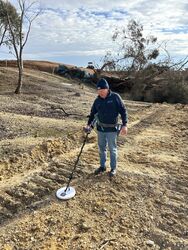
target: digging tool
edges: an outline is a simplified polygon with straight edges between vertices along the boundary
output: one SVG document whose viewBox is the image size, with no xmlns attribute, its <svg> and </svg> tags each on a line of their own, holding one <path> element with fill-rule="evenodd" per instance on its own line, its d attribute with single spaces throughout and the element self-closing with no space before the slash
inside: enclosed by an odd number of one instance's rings
<svg viewBox="0 0 188 250">
<path fill-rule="evenodd" d="M 96 123 L 96 120 L 94 119 L 93 123 L 92 123 L 90 128 L 84 128 L 84 133 L 85 131 L 86 135 L 85 137 L 79 153 L 76 160 L 71 174 L 68 181 L 67 186 L 61 188 L 57 190 L 56 194 L 57 198 L 63 200 L 67 200 L 73 198 L 75 196 L 76 192 L 74 188 L 69 186 L 72 179 L 77 166 L 81 155 L 84 147 L 86 143 L 89 134 L 90 134 Z"/>
</svg>

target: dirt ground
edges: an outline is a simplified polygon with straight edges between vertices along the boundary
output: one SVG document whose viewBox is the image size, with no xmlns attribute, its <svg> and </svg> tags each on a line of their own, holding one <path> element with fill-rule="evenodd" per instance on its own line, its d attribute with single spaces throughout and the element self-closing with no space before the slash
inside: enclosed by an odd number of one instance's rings
<svg viewBox="0 0 188 250">
<path fill-rule="evenodd" d="M 90 134 L 71 184 L 76 190 L 76 195 L 73 199 L 66 201 L 58 200 L 55 195 L 56 190 L 66 185 L 76 159 L 85 136 L 82 129 L 86 122 L 93 101 L 96 96 L 96 91 L 88 86 L 46 73 L 27 69 L 24 76 L 23 94 L 19 95 L 13 94 L 16 87 L 17 71 L 13 68 L 6 68 L 0 67 L 0 74 L 0 238 L 0 250 L 57 250 L 64 249 L 87 250 L 92 249 L 121 250 L 182 250 L 188 250 L 188 106 L 179 104 L 174 105 L 134 102 L 130 100 L 124 100 L 129 114 L 128 135 L 124 137 L 119 135 L 118 142 L 119 153 L 117 174 L 113 179 L 109 179 L 107 172 L 95 177 L 93 172 L 99 165 L 96 130 Z"/>
</svg>

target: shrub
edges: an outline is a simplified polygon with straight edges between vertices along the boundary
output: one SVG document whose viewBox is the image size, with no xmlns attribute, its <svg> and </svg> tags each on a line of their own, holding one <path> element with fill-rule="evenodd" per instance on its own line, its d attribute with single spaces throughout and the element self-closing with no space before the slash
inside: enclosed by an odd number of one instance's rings
<svg viewBox="0 0 188 250">
<path fill-rule="evenodd" d="M 188 102 L 188 83 L 182 75 L 181 72 L 177 72 L 173 71 L 169 72 L 168 70 L 163 78 L 154 79 L 147 82 L 146 78 L 140 78 L 136 80 L 134 85 L 131 91 L 131 93 L 133 100 L 140 101 L 157 102 L 180 103 L 187 104 Z"/>
</svg>

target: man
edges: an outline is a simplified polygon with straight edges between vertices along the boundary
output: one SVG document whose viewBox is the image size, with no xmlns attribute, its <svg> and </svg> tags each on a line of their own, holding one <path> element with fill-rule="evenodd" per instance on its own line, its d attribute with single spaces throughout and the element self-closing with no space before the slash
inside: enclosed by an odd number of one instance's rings
<svg viewBox="0 0 188 250">
<path fill-rule="evenodd" d="M 93 121 L 96 117 L 97 121 L 98 142 L 100 161 L 100 167 L 95 170 L 95 175 L 106 171 L 106 164 L 105 166 L 107 155 L 107 143 L 110 153 L 110 163 L 111 171 L 109 172 L 109 176 L 112 177 L 116 174 L 117 160 L 117 150 L 118 120 L 118 115 L 121 115 L 122 124 L 120 134 L 125 135 L 127 134 L 127 114 L 126 109 L 121 98 L 118 94 L 113 92 L 109 89 L 109 85 L 107 81 L 103 78 L 98 81 L 97 86 L 97 90 L 98 96 L 95 100 L 92 106 L 91 111 L 86 129 L 90 129 Z"/>
</svg>

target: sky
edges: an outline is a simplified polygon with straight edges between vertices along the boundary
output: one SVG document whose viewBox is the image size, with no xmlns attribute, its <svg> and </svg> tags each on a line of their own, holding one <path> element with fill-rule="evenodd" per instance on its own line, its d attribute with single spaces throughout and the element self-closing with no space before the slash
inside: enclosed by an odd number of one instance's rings
<svg viewBox="0 0 188 250">
<path fill-rule="evenodd" d="M 178 60 L 188 55 L 188 0 L 107 0 L 40 0 L 41 13 L 33 23 L 28 42 L 24 50 L 24 59 L 45 60 L 82 66 L 86 66 L 89 61 L 100 66 L 102 59 L 107 51 L 112 51 L 116 49 L 116 45 L 112 40 L 112 36 L 116 28 L 126 27 L 129 20 L 133 19 L 142 24 L 144 28 L 144 34 L 149 35 L 155 35 L 158 39 L 158 43 L 166 44 L 166 47 L 173 60 Z M 13 57 L 3 48 L 0 48 L 0 59 L 8 59 Z M 11 3 L 15 5 L 17 0 L 10 0 Z"/>
</svg>

